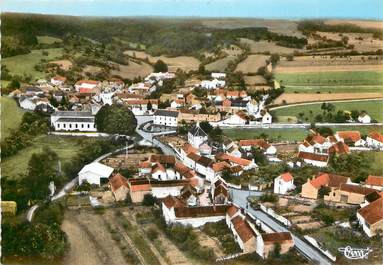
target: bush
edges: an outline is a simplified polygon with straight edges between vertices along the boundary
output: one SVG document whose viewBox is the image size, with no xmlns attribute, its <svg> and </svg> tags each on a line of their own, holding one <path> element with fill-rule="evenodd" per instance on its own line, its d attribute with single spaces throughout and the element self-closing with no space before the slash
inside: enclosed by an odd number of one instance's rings
<svg viewBox="0 0 383 265">
<path fill-rule="evenodd" d="M 34 218 L 34 222 L 38 222 L 46 224 L 51 224 L 55 223 L 59 225 L 62 223 L 64 216 L 64 209 L 62 205 L 58 203 L 48 203 L 38 208 L 38 209 Z"/>
<path fill-rule="evenodd" d="M 260 201 L 263 202 L 277 202 L 278 200 L 278 196 L 275 195 L 271 193 L 265 193 L 260 197 Z"/>
<path fill-rule="evenodd" d="M 156 200 L 153 196 L 152 194 L 145 194 L 142 204 L 145 206 L 153 206 L 155 204 Z"/>
<path fill-rule="evenodd" d="M 149 228 L 147 231 L 148 238 L 152 241 L 156 240 L 158 238 L 158 234 L 159 235 L 157 230 L 153 228 Z"/>
<path fill-rule="evenodd" d="M 60 257 L 64 255 L 69 246 L 66 235 L 61 229 L 59 225 L 55 223 L 50 225 L 38 223 L 24 223 L 16 224 L 2 223 L 2 255 L 5 256 L 39 257 L 44 259 L 51 260 Z"/>
</svg>

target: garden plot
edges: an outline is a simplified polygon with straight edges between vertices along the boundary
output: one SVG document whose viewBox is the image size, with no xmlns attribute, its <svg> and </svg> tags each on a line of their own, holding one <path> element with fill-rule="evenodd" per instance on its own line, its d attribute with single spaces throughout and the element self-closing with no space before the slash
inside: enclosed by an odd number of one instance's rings
<svg viewBox="0 0 383 265">
<path fill-rule="evenodd" d="M 256 73 L 260 67 L 262 67 L 266 66 L 267 62 L 265 61 L 269 59 L 269 56 L 263 55 L 257 55 L 253 54 L 251 55 L 250 55 L 243 61 L 237 65 L 236 71 L 240 71 L 245 74 L 252 73 Z"/>
<path fill-rule="evenodd" d="M 295 51 L 300 49 L 291 48 L 280 46 L 274 43 L 274 42 L 262 40 L 263 41 L 257 41 L 249 39 L 243 38 L 241 38 L 240 41 L 241 43 L 249 45 L 251 54 L 252 53 L 264 53 L 266 52 L 284 54 L 291 54 Z"/>
</svg>

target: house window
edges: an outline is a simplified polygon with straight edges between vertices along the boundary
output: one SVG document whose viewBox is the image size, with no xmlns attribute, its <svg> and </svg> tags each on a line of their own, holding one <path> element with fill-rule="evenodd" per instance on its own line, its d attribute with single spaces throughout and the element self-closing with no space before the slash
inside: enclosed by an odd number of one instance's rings
<svg viewBox="0 0 383 265">
<path fill-rule="evenodd" d="M 72 124 L 69 124 L 69 128 L 72 128 Z"/>
<path fill-rule="evenodd" d="M 60 128 L 60 123 L 58 123 L 57 126 L 57 128 Z"/>
<path fill-rule="evenodd" d="M 64 122 L 63 127 L 66 128 L 66 124 Z"/>
<path fill-rule="evenodd" d="M 84 128 L 84 124 L 81 124 L 81 128 Z"/>
<path fill-rule="evenodd" d="M 78 124 L 76 122 L 75 126 L 76 130 L 78 128 Z"/>
<path fill-rule="evenodd" d="M 88 124 L 87 126 L 88 130 L 90 128 L 90 124 Z"/>
</svg>

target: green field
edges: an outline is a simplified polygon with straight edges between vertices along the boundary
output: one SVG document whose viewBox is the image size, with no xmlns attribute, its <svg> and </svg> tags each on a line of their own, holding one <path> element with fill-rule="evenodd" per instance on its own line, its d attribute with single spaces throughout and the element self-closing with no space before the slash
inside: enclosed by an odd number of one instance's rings
<svg viewBox="0 0 383 265">
<path fill-rule="evenodd" d="M 277 129 L 273 128 L 271 129 L 223 129 L 223 134 L 228 137 L 234 140 L 249 139 L 255 139 L 259 138 L 260 134 L 266 134 L 269 140 L 274 141 L 288 141 L 292 142 L 297 141 L 301 141 L 308 135 L 309 131 L 305 129 L 295 128 Z M 331 127 L 334 131 L 357 130 L 366 135 L 372 131 L 383 131 L 383 126 L 337 126 Z M 383 152 L 381 156 L 376 159 L 382 158 L 383 160 Z"/>
<path fill-rule="evenodd" d="M 2 59 L 2 64 L 5 65 L 12 75 L 21 75 L 19 76 L 27 75 L 31 75 L 33 80 L 45 77 L 45 73 L 36 71 L 33 67 L 37 64 L 40 63 L 41 59 L 45 59 L 47 61 L 53 60 L 59 58 L 63 52 L 63 48 L 54 48 L 50 49 L 38 50 L 33 50 L 28 54 L 20 55 L 9 57 Z M 42 55 L 43 51 L 47 51 L 48 55 L 46 56 Z"/>
<path fill-rule="evenodd" d="M 347 71 L 345 72 L 324 72 L 302 73 L 282 73 L 274 75 L 277 81 L 282 80 L 281 84 L 285 86 L 285 92 L 290 93 L 297 92 L 302 93 L 329 92 L 338 93 L 351 92 L 355 93 L 366 92 L 383 92 L 383 73 L 378 71 Z"/>
<path fill-rule="evenodd" d="M 16 102 L 13 98 L 9 98 L 9 97 L 4 96 L 0 98 L 1 108 L 1 138 L 3 139 L 9 135 L 9 130 L 12 129 L 17 129 L 20 123 L 24 112 L 23 112 L 21 108 L 19 108 Z"/>
<path fill-rule="evenodd" d="M 41 44 L 52 44 L 56 42 L 61 43 L 62 41 L 62 39 L 57 38 L 49 36 L 37 36 L 38 43 Z"/>
<path fill-rule="evenodd" d="M 360 101 L 332 103 L 330 104 L 334 104 L 336 108 L 335 112 L 338 110 L 348 110 L 346 111 L 356 110 L 360 111 L 365 110 L 369 114 L 372 119 L 375 119 L 380 122 L 383 122 L 383 100 L 372 100 L 370 101 Z M 272 111 L 272 114 L 276 116 L 293 116 L 298 117 L 298 113 L 305 113 L 304 117 L 308 117 L 309 121 L 314 119 L 315 115 L 320 114 L 324 111 L 321 110 L 321 103 L 316 104 L 304 105 L 297 106 L 293 106 L 275 110 Z M 311 116 L 309 112 L 310 109 L 313 113 Z"/>
<path fill-rule="evenodd" d="M 80 146 L 78 143 L 79 138 L 61 137 L 55 136 L 41 135 L 33 140 L 33 145 L 22 150 L 15 155 L 3 160 L 1 164 L 1 170 L 2 176 L 8 176 L 12 178 L 17 178 L 21 174 L 25 173 L 27 170 L 29 160 L 33 153 L 37 153 L 42 151 L 43 147 L 48 147 L 57 153 L 60 159 L 62 165 L 66 162 L 68 162 L 76 155 L 80 148 Z"/>
<path fill-rule="evenodd" d="M 296 141 L 300 141 L 304 139 L 307 135 L 308 131 L 304 129 L 297 129 L 292 129 L 223 129 L 223 134 L 234 140 L 249 139 L 254 139 L 259 138 L 259 134 L 266 134 L 270 140 L 279 140 Z"/>
</svg>

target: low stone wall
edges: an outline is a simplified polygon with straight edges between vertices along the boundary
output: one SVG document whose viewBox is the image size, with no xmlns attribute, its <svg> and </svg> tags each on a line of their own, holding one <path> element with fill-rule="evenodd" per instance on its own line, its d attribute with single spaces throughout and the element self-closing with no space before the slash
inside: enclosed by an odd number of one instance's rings
<svg viewBox="0 0 383 265">
<path fill-rule="evenodd" d="M 304 238 L 313 246 L 320 251 L 331 260 L 335 262 L 336 260 L 336 256 L 333 255 L 327 250 L 322 249 L 319 245 L 317 241 L 313 238 L 309 236 L 305 235 Z"/>
<path fill-rule="evenodd" d="M 275 213 L 273 209 L 265 207 L 263 204 L 260 204 L 260 209 L 267 214 L 271 216 L 275 219 L 287 226 L 290 227 L 292 225 L 290 221 L 284 217 Z"/>
</svg>

